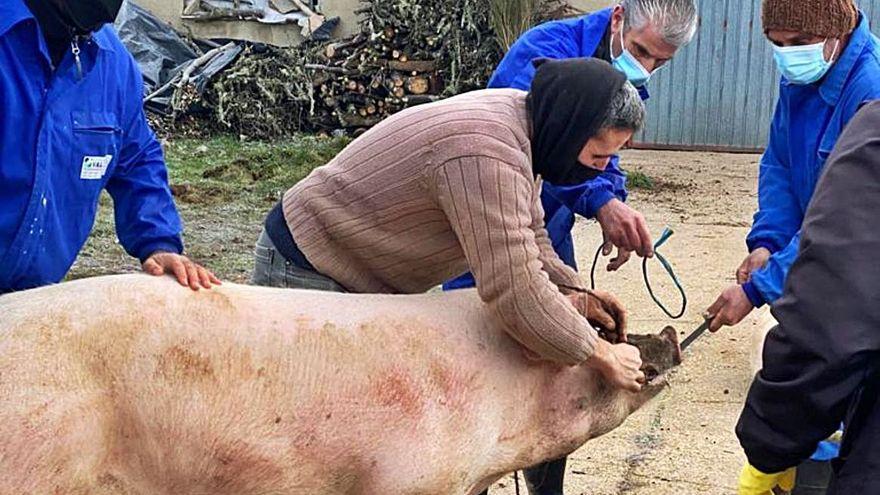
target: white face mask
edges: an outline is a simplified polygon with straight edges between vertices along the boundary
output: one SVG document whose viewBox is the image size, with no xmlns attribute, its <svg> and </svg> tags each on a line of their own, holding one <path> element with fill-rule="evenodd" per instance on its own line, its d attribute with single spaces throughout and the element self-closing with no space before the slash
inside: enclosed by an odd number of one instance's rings
<svg viewBox="0 0 880 495">
<path fill-rule="evenodd" d="M 826 60 L 824 53 L 825 47 L 827 40 L 816 44 L 786 47 L 773 46 L 775 62 L 780 71 L 789 82 L 796 85 L 808 85 L 816 82 L 826 75 L 832 66 L 839 48 L 840 40 L 838 39 L 830 60 Z"/>
</svg>

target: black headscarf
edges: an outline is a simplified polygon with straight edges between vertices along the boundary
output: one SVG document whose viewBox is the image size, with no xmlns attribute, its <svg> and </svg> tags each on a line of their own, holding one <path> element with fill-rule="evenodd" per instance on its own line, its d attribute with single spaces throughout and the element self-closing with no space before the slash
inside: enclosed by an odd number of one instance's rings
<svg viewBox="0 0 880 495">
<path fill-rule="evenodd" d="M 114 22 L 124 0 L 25 0 L 26 4 L 37 20 L 48 46 L 51 57 L 55 65 L 59 64 L 64 54 L 70 47 L 70 43 L 74 36 L 87 36 L 101 28 L 105 24 Z"/>
<path fill-rule="evenodd" d="M 595 136 L 606 117 L 613 97 L 619 92 L 628 79 L 605 61 L 589 58 L 578 58 L 552 61 L 544 59 L 535 61 L 537 69 L 528 99 L 528 108 L 533 128 L 532 145 L 533 171 L 547 181 L 557 185 L 570 185 L 579 184 L 600 175 L 601 171 L 590 169 L 579 164 L 578 156 L 589 139 Z"/>
<path fill-rule="evenodd" d="M 80 35 L 86 35 L 98 30 L 105 24 L 114 22 L 124 0 L 53 0 L 60 4 L 62 13 L 76 33 Z"/>
</svg>

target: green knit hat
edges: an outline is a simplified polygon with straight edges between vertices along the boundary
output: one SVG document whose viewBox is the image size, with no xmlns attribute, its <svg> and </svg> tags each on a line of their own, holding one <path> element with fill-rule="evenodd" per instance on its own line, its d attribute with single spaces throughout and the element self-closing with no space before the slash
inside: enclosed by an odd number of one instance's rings
<svg viewBox="0 0 880 495">
<path fill-rule="evenodd" d="M 859 13 L 857 8 L 852 0 L 763 0 L 763 28 L 765 33 L 771 30 L 780 30 L 800 32 L 828 38 L 838 38 L 852 32 L 857 25 Z"/>
</svg>

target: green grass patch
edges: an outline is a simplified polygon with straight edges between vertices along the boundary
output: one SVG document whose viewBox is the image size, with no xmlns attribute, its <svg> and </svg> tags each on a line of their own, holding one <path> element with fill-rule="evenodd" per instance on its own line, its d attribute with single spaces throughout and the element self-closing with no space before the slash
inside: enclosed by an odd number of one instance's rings
<svg viewBox="0 0 880 495">
<path fill-rule="evenodd" d="M 169 143 L 166 147 L 166 152 L 171 184 L 179 201 L 185 203 L 205 204 L 222 203 L 239 200 L 242 196 L 273 197 L 277 200 L 283 192 L 310 173 L 315 168 L 328 162 L 349 143 L 348 139 L 320 138 L 309 136 L 299 136 L 289 141 L 271 143 L 261 142 L 243 142 L 227 137 L 219 138 L 208 141 L 182 140 Z"/>
<path fill-rule="evenodd" d="M 169 178 L 176 202 L 184 222 L 184 238 L 188 254 L 213 270 L 223 279 L 239 282 L 247 282 L 252 266 L 252 249 L 266 214 L 289 188 L 316 168 L 328 162 L 349 143 L 346 138 L 321 138 L 310 136 L 295 136 L 288 140 L 276 142 L 243 142 L 227 137 L 204 140 L 187 139 L 171 141 L 165 147 Z M 94 230 L 70 274 L 69 279 L 139 270 L 139 262 L 126 254 L 115 238 L 112 202 L 104 192 Z"/>
<path fill-rule="evenodd" d="M 635 171 L 631 172 L 627 172 L 627 184 L 630 189 L 653 190 L 656 186 L 654 179 L 639 171 Z"/>
</svg>

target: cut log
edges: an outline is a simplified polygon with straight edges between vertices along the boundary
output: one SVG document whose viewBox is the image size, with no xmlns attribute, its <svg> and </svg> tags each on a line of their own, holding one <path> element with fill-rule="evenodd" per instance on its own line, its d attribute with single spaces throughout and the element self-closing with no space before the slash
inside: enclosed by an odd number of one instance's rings
<svg viewBox="0 0 880 495">
<path fill-rule="evenodd" d="M 378 60 L 378 65 L 392 70 L 410 73 L 415 72 L 419 73 L 430 72 L 434 72 L 436 69 L 436 62 L 432 60 L 408 60 L 404 61 L 398 60 Z"/>
<path fill-rule="evenodd" d="M 308 70 L 324 71 L 327 72 L 344 75 L 355 75 L 359 74 L 359 71 L 346 69 L 347 68 L 326 65 L 322 64 L 306 64 L 302 66 Z"/>
<path fill-rule="evenodd" d="M 424 77 L 417 76 L 415 77 L 411 77 L 407 79 L 405 87 L 407 92 L 414 95 L 422 95 L 428 93 L 430 89 L 430 84 L 428 79 Z"/>
</svg>

